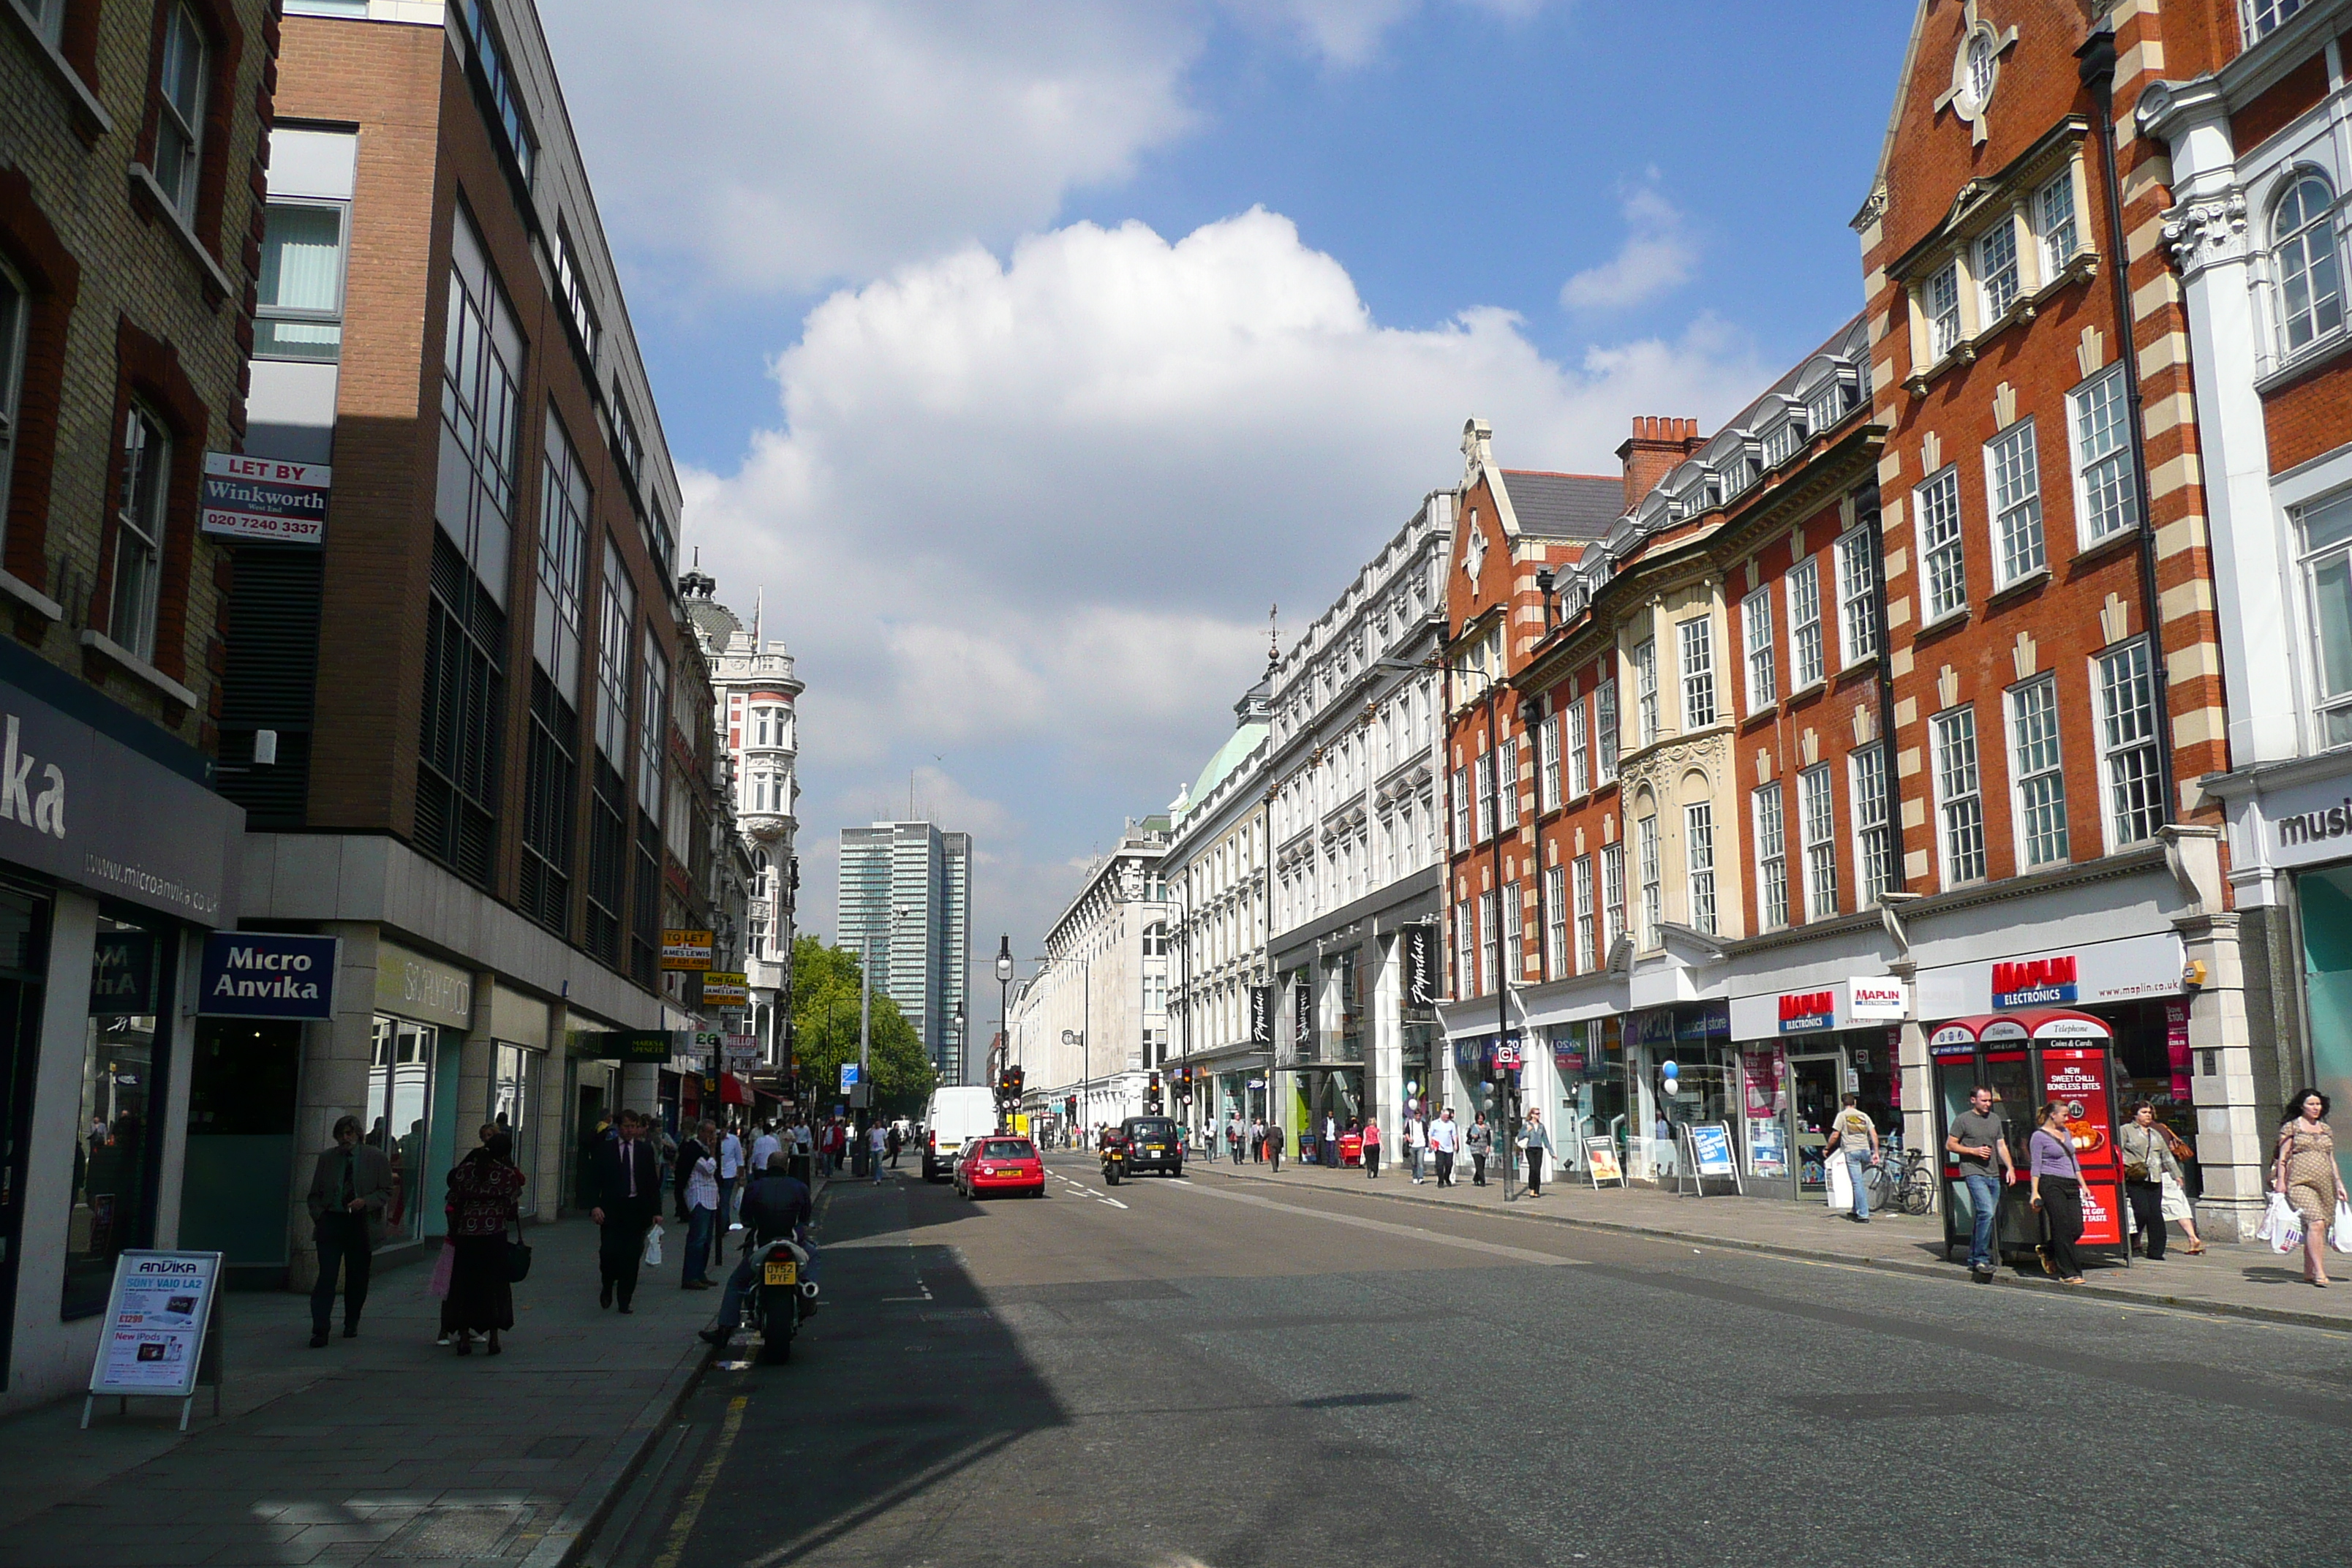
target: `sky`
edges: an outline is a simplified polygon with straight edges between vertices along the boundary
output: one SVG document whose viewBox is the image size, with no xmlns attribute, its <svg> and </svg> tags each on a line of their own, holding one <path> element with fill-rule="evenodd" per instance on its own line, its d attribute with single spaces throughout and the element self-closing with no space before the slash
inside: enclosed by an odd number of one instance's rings
<svg viewBox="0 0 2352 1568">
<path fill-rule="evenodd" d="M 1459 482 L 1463 422 L 1485 417 L 1504 466 L 1609 473 L 1635 415 L 1690 416 L 1710 428 L 1839 328 L 1863 303 L 1853 216 L 1871 184 L 1912 11 L 1902 0 L 1817 0 L 1811 5 L 1593 0 L 667 0 L 657 30 L 623 0 L 551 0 L 541 9 L 688 500 L 681 538 L 728 603 L 791 647 L 801 679 L 801 928 L 833 933 L 839 829 L 908 811 L 975 836 L 974 996 L 1004 932 L 1025 963 L 1125 821 L 1161 811 L 1232 730 L 1234 700 L 1264 672 L 1271 606 L 1286 646 L 1413 514 L 1426 492 Z"/>
</svg>

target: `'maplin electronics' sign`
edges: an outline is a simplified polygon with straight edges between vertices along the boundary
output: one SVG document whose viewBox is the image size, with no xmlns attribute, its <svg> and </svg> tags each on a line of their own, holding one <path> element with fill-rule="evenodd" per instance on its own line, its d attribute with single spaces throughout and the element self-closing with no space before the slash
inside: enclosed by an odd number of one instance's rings
<svg viewBox="0 0 2352 1568">
<path fill-rule="evenodd" d="M 199 525 L 206 534 L 278 543 L 322 545 L 332 470 L 326 465 L 293 463 L 235 454 L 206 453 Z"/>
<path fill-rule="evenodd" d="M 2072 1005 L 2078 999 L 2077 960 L 2070 952 L 2014 963 L 1994 963 L 1991 984 L 1993 1008 L 2002 1010 L 2023 1007 Z"/>
</svg>

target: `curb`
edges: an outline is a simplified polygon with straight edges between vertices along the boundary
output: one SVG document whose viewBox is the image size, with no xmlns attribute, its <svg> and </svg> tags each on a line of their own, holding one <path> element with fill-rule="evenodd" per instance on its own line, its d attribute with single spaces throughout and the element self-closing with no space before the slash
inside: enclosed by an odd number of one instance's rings
<svg viewBox="0 0 2352 1568">
<path fill-rule="evenodd" d="M 631 1422 L 629 1444 L 599 1465 L 517 1568 L 568 1568 L 602 1530 L 611 1512 L 709 1364 L 710 1350 L 698 1339 Z"/>
<path fill-rule="evenodd" d="M 1364 1192 L 1352 1194 L 1384 1201 L 1616 1234 L 1683 1242 L 1815 1263 L 1827 1262 L 1900 1273 L 1956 1284 L 1969 1282 L 1948 1266 L 1904 1259 L 1840 1255 L 1789 1246 L 1657 1226 L 1503 1208 L 1489 1209 L 1404 1193 Z M 2200 1297 L 2147 1294 L 2089 1283 L 2071 1289 L 2054 1282 L 2000 1273 L 1991 1285 L 2246 1320 L 2352 1334 L 2352 1319 L 2274 1308 L 2220 1301 Z M 1281 1185 L 1275 1176 L 1219 1170 L 1229 1179 Z M 1307 1191 L 1327 1190 L 1320 1183 Z"/>
</svg>

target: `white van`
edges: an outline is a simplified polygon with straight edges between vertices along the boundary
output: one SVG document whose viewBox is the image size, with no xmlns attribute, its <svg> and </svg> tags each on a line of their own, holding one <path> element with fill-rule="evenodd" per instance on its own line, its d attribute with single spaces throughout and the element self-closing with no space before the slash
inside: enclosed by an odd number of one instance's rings
<svg viewBox="0 0 2352 1568">
<path fill-rule="evenodd" d="M 925 1181 L 942 1180 L 951 1175 L 956 1156 L 968 1141 L 996 1132 L 998 1121 L 993 1089 L 986 1086 L 940 1087 L 934 1091 L 924 1114 L 926 1134 L 922 1158 L 922 1172 Z"/>
</svg>

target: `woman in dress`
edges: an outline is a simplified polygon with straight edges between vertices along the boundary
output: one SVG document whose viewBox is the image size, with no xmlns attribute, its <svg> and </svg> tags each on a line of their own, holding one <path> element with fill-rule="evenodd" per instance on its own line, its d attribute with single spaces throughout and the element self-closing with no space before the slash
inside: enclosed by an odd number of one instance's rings
<svg viewBox="0 0 2352 1568">
<path fill-rule="evenodd" d="M 516 1200 L 527 1179 L 512 1162 L 510 1137 L 500 1130 L 451 1171 L 448 1180 L 453 1222 L 451 1236 L 454 1250 L 448 1296 L 445 1304 L 444 1322 L 456 1331 L 456 1354 L 470 1355 L 474 1332 L 485 1332 L 488 1355 L 501 1354 L 500 1331 L 513 1325 L 512 1290 L 509 1279 L 508 1226 L 520 1217 Z"/>
<path fill-rule="evenodd" d="M 2325 1289 L 2329 1283 L 2324 1263 L 2327 1230 L 2344 1190 L 2330 1129 L 2325 1120 L 2331 1104 L 2328 1097 L 2314 1089 L 2305 1089 L 2291 1101 L 2280 1134 L 2273 1173 L 2273 1190 L 2286 1196 L 2303 1222 L 2305 1278 L 2308 1282 Z"/>
<path fill-rule="evenodd" d="M 2032 1208 L 2043 1219 L 2046 1239 L 2041 1254 L 2044 1270 L 2069 1286 L 2084 1283 L 2074 1248 L 2084 1230 L 2080 1170 L 2069 1125 L 2069 1104 L 2053 1100 L 2042 1106 L 2040 1123 L 2028 1143 Z"/>
</svg>

